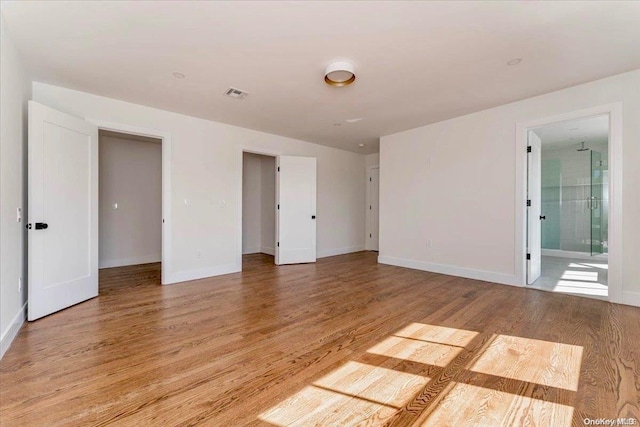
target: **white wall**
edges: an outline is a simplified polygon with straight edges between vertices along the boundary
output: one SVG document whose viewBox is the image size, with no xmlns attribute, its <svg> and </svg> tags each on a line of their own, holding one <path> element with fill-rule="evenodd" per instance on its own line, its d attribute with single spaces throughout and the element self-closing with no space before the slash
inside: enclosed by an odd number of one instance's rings
<svg viewBox="0 0 640 427">
<path fill-rule="evenodd" d="M 99 267 L 103 268 L 157 262 L 161 261 L 162 225 L 162 195 L 161 191 L 162 173 L 162 147 L 160 142 L 148 142 L 111 136 L 100 135 L 99 147 Z M 112 208 L 117 203 L 117 209 Z"/>
<path fill-rule="evenodd" d="M 529 121 L 616 102 L 623 104 L 623 239 L 622 274 L 623 297 L 621 302 L 640 306 L 640 264 L 636 261 L 640 250 L 640 198 L 638 194 L 640 182 L 640 119 L 640 70 L 623 74 L 381 138 L 380 161 L 381 165 L 380 262 L 395 264 L 512 284 L 520 282 L 516 276 L 515 220 L 516 176 L 516 123 Z M 433 241 L 430 249 L 426 244 L 429 239 Z"/>
<path fill-rule="evenodd" d="M 261 249 L 261 241 L 262 237 L 261 230 L 262 225 L 261 216 L 262 191 L 261 186 L 262 175 L 261 170 L 261 156 L 250 153 L 243 153 L 243 186 L 242 209 L 242 254 L 258 253 Z"/>
<path fill-rule="evenodd" d="M 276 192 L 275 157 L 261 156 L 261 245 L 260 252 L 268 254 L 275 255 L 275 222 L 276 218 L 275 205 Z"/>
<path fill-rule="evenodd" d="M 26 268 L 26 244 L 24 222 L 17 223 L 17 208 L 21 208 L 25 218 L 26 202 L 26 177 L 27 125 L 27 102 L 31 96 L 30 80 L 7 31 L 4 21 L 0 14 L 0 237 L 0 358 L 4 354 L 24 321 L 27 297 Z M 19 279 L 23 278 L 22 289 L 19 291 Z"/>
<path fill-rule="evenodd" d="M 319 257 L 345 253 L 364 249 L 364 217 L 362 208 L 365 202 L 364 155 L 336 149 L 270 134 L 232 126 L 50 85 L 34 82 L 33 89 L 34 100 L 51 107 L 80 117 L 89 118 L 140 128 L 154 129 L 171 135 L 172 149 L 169 161 L 171 171 L 170 210 L 171 220 L 165 226 L 172 243 L 171 253 L 163 266 L 165 270 L 165 282 L 169 283 L 240 271 L 242 244 L 241 240 L 242 220 L 240 206 L 242 195 L 242 150 L 278 155 L 308 156 L 317 157 L 318 173 L 317 249 Z M 184 206 L 183 199 L 190 199 L 190 206 Z"/>
</svg>

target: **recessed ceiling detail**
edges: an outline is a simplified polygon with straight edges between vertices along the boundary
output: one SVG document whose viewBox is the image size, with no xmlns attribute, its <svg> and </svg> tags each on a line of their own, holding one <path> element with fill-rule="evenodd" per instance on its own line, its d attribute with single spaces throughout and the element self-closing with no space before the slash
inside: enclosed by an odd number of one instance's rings
<svg viewBox="0 0 640 427">
<path fill-rule="evenodd" d="M 185 74 L 178 72 L 174 72 L 172 73 L 173 77 L 174 77 L 178 79 L 183 79 L 187 76 Z"/>
<path fill-rule="evenodd" d="M 353 83 L 356 78 L 354 65 L 349 62 L 343 61 L 337 61 L 328 65 L 325 71 L 324 81 L 329 85 L 339 87 L 347 86 Z"/>
</svg>

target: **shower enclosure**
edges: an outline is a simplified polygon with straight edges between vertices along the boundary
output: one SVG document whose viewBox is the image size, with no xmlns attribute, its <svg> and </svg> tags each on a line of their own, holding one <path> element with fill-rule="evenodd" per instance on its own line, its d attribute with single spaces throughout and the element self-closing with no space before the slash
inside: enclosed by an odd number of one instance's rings
<svg viewBox="0 0 640 427">
<path fill-rule="evenodd" d="M 600 147 L 575 149 L 571 148 L 542 150 L 542 231 L 542 245 L 543 253 L 571 256 L 578 252 L 591 255 L 607 254 L 608 226 L 608 191 L 607 148 L 605 144 Z"/>
</svg>

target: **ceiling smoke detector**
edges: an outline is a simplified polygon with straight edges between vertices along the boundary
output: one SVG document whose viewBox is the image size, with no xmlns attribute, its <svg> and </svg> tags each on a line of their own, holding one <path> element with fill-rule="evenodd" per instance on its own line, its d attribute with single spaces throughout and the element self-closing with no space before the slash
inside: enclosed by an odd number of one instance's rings
<svg viewBox="0 0 640 427">
<path fill-rule="evenodd" d="M 235 99 L 242 100 L 247 97 L 250 93 L 234 88 L 229 88 L 224 94 L 228 96 Z"/>
<path fill-rule="evenodd" d="M 351 63 L 343 61 L 337 61 L 328 65 L 325 71 L 324 81 L 329 85 L 339 87 L 347 86 L 353 83 L 356 79 L 354 66 Z"/>
</svg>

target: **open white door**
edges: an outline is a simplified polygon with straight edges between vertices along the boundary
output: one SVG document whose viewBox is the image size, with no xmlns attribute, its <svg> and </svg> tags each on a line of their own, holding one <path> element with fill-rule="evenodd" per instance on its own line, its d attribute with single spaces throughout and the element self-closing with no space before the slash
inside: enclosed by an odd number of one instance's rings
<svg viewBox="0 0 640 427">
<path fill-rule="evenodd" d="M 275 263 L 279 265 L 284 264 L 307 263 L 316 261 L 316 158 L 305 157 L 279 156 L 277 160 L 277 219 Z"/>
<path fill-rule="evenodd" d="M 370 218 L 369 223 L 370 227 L 369 240 L 369 250 L 378 251 L 379 249 L 379 168 L 374 168 L 370 170 L 369 189 L 369 195 L 370 199 L 369 214 Z"/>
<path fill-rule="evenodd" d="M 98 295 L 98 131 L 97 126 L 34 102 L 29 102 L 28 185 L 28 296 L 28 319 L 32 321 Z"/>
<path fill-rule="evenodd" d="M 528 131 L 528 151 L 527 155 L 528 163 L 528 183 L 527 198 L 528 202 L 527 215 L 528 224 L 527 243 L 527 252 L 528 256 L 527 267 L 527 283 L 531 284 L 537 280 L 541 274 L 541 139 L 532 131 Z"/>
</svg>

